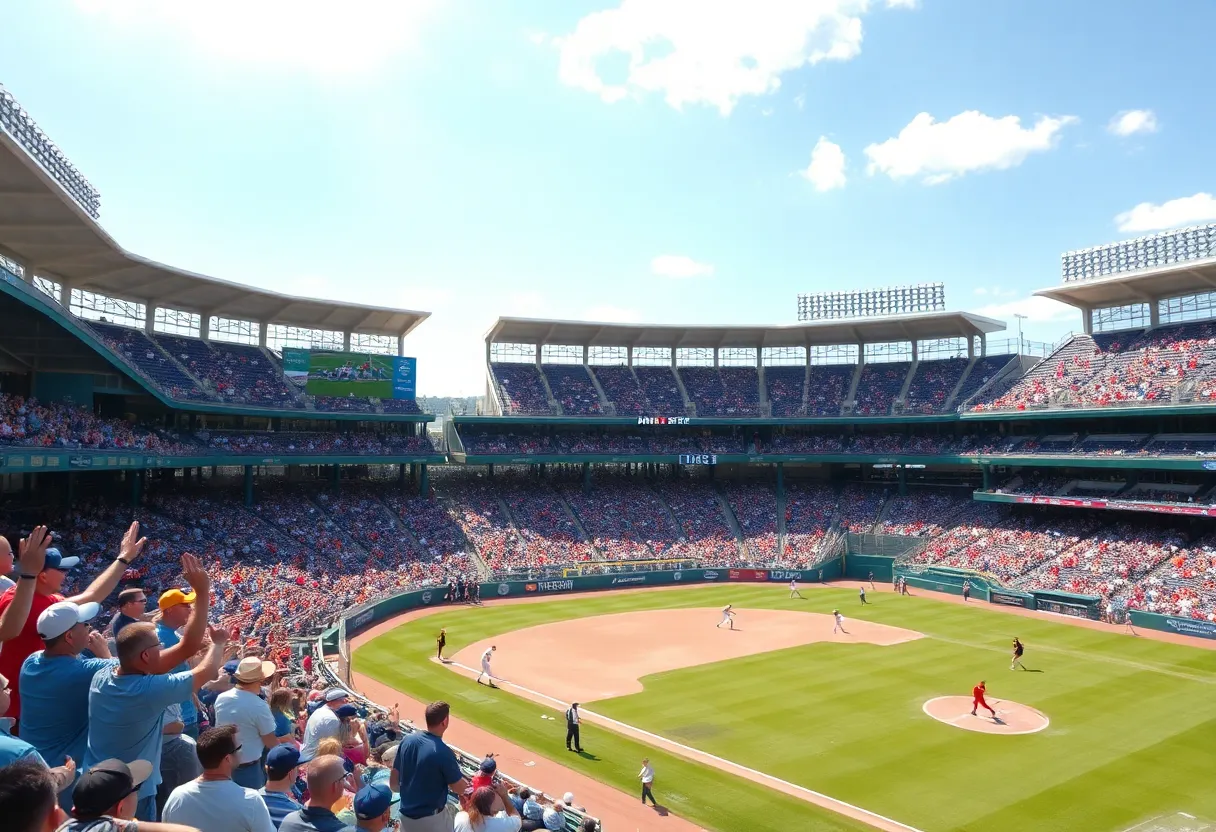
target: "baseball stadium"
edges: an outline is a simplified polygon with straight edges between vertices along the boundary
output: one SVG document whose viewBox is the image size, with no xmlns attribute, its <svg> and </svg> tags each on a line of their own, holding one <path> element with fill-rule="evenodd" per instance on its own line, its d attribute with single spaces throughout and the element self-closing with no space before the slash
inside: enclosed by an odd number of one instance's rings
<svg viewBox="0 0 1216 832">
<path fill-rule="evenodd" d="M 387 384 L 429 312 L 294 297 L 163 265 L 125 250 L 98 225 L 100 196 L 6 91 L 0 90 L 0 464 L 6 524 L 19 532 L 22 565 L 40 524 L 50 528 L 69 589 L 113 614 L 118 594 L 137 588 L 149 599 L 202 581 L 198 598 L 234 668 L 257 656 L 314 707 L 347 702 L 365 733 L 361 768 L 377 735 L 406 742 L 425 728 L 427 703 L 448 702 L 447 740 L 468 780 L 489 772 L 515 796 L 530 791 L 549 830 L 814 830 L 1188 832 L 1216 831 L 1212 759 L 1216 708 L 1216 225 L 1195 226 L 1067 253 L 1038 294 L 1074 307 L 1076 331 L 1051 344 L 1026 340 L 1003 320 L 947 309 L 940 284 L 802 296 L 798 323 L 713 325 L 635 324 L 503 316 L 485 324 L 483 405 L 476 415 L 430 414 Z M 308 350 L 312 361 L 306 388 L 285 375 L 283 350 Z M 120 539 L 123 565 L 107 582 L 89 583 L 109 562 Z M 403 804 L 392 822 L 418 830 Z M 453 813 L 470 797 L 454 790 L 446 799 Z M 6 644 L 0 674 L 15 678 Z M 342 798 L 359 813 L 364 791 Z"/>
</svg>

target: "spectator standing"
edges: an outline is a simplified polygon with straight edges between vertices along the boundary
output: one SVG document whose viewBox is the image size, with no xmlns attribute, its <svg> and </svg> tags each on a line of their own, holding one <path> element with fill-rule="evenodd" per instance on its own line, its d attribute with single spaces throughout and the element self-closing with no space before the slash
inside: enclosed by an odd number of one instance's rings
<svg viewBox="0 0 1216 832">
<path fill-rule="evenodd" d="M 390 788 L 401 795 L 400 816 L 402 832 L 453 832 L 453 820 L 445 813 L 449 788 L 460 795 L 470 785 L 462 773 L 455 755 L 442 739 L 450 724 L 450 707 L 447 702 L 437 701 L 427 706 L 425 713 L 426 729 L 409 734 L 400 743 L 390 779 Z"/>
<path fill-rule="evenodd" d="M 269 700 L 269 704 L 275 724 L 275 735 L 279 743 L 295 740 L 295 724 L 296 716 L 294 704 L 295 693 L 289 688 L 279 687 L 272 691 Z"/>
<path fill-rule="evenodd" d="M 0 594 L 15 586 L 15 582 L 11 575 L 14 565 L 14 559 L 11 545 L 6 537 L 0 537 Z"/>
<path fill-rule="evenodd" d="M 303 808 L 293 797 L 293 788 L 298 776 L 300 757 L 299 750 L 291 743 L 279 745 L 269 751 L 266 758 L 266 782 L 259 792 L 269 812 L 273 826 L 278 830 L 287 815 Z"/>
<path fill-rule="evenodd" d="M 240 749 L 235 724 L 206 729 L 197 740 L 197 752 L 204 771 L 198 779 L 182 785 L 173 791 L 165 805 L 164 814 L 165 821 L 194 827 L 203 832 L 274 832 L 266 805 L 256 790 L 243 787 L 233 781 L 232 774 L 236 768 Z"/>
<path fill-rule="evenodd" d="M 642 802 L 644 805 L 648 796 L 653 807 L 657 805 L 652 792 L 652 787 L 654 779 L 654 772 L 647 757 L 642 760 L 642 768 L 639 774 L 642 790 Z"/>
<path fill-rule="evenodd" d="M 306 724 L 301 751 L 301 760 L 306 763 L 317 756 L 319 743 L 323 739 L 330 738 L 341 740 L 341 721 L 336 711 L 348 702 L 349 694 L 341 688 L 331 688 L 324 693 L 324 703 L 311 714 Z"/>
<path fill-rule="evenodd" d="M 115 758 L 125 760 L 146 759 L 154 764 L 153 775 L 141 785 L 137 817 L 141 820 L 155 820 L 157 787 L 161 781 L 160 769 L 165 709 L 185 698 L 217 675 L 228 639 L 227 631 L 213 628 L 210 632 L 211 644 L 204 660 L 193 671 L 166 673 L 165 668 L 175 667 L 199 649 L 203 640 L 209 603 L 210 583 L 206 572 L 194 555 L 183 555 L 182 570 L 198 598 L 179 644 L 162 652 L 154 626 L 147 622 L 126 626 L 117 640 L 119 666 L 100 670 L 92 681 L 89 698 L 89 735 L 86 765 L 102 759 Z"/>
<path fill-rule="evenodd" d="M 309 761 L 307 767 L 307 778 L 309 790 L 309 799 L 306 807 L 286 815 L 279 828 L 280 832 L 352 832 L 351 828 L 338 819 L 330 808 L 342 798 L 346 774 L 341 757 L 333 755 L 321 755 Z"/>
<path fill-rule="evenodd" d="M 233 782 L 250 789 L 259 789 L 266 783 L 262 764 L 263 752 L 278 745 L 279 741 L 275 735 L 275 720 L 269 704 L 261 697 L 262 684 L 273 676 L 277 670 L 275 663 L 251 656 L 240 660 L 234 676 L 236 687 L 221 694 L 215 700 L 216 726 L 234 725 L 236 730 L 239 763 L 232 775 Z"/>
<path fill-rule="evenodd" d="M 51 541 L 45 527 L 39 527 L 19 545 L 19 583 L 0 594 L 0 615 L 14 602 L 21 583 L 32 582 L 34 586 L 30 609 L 17 636 L 7 639 L 0 653 L 0 674 L 14 682 L 10 716 L 19 722 L 20 716 L 19 673 L 26 658 L 43 647 L 42 639 L 37 635 L 36 620 L 50 605 L 66 599 L 60 593 L 67 572 L 79 564 L 79 558 L 65 557 L 57 548 L 45 548 L 41 566 L 36 571 L 37 557 L 35 550 L 48 546 Z M 124 536 L 118 557 L 81 593 L 68 599 L 79 605 L 91 602 L 101 603 L 114 589 L 125 571 L 143 550 L 147 540 L 139 537 L 139 522 L 133 522 Z M 23 563 L 28 554 L 34 557 Z M 0 638 L 8 634 L 0 632 Z"/>
<path fill-rule="evenodd" d="M 46 647 L 29 656 L 21 668 L 21 687 L 25 694 L 25 711 L 21 725 L 21 737 L 34 746 L 45 760 L 59 761 L 67 757 L 82 762 L 86 755 L 88 735 L 88 698 L 92 679 L 99 670 L 115 667 L 119 663 L 111 657 L 105 638 L 88 624 L 100 613 L 100 606 L 93 602 L 77 605 L 69 600 L 50 605 L 38 618 L 36 628 Z M 87 647 L 96 658 L 83 659 L 79 656 Z M 68 793 L 64 795 L 66 810 L 71 807 Z"/>
<path fill-rule="evenodd" d="M 158 816 L 163 813 L 164 806 L 172 791 L 179 786 L 202 775 L 202 768 L 198 759 L 195 740 L 183 733 L 185 725 L 182 720 L 180 703 L 173 703 L 165 709 L 161 740 L 161 756 L 160 769 L 161 781 L 157 788 L 156 801 Z"/>
<path fill-rule="evenodd" d="M 198 832 L 175 824 L 133 822 L 139 786 L 152 774 L 152 764 L 140 759 L 129 764 L 113 759 L 100 762 L 82 775 L 72 794 L 73 809 L 72 819 L 59 828 L 56 832 Z"/>
<path fill-rule="evenodd" d="M 357 829 L 363 832 L 384 832 L 390 823 L 393 807 L 399 800 L 386 785 L 372 784 L 363 787 L 355 796 L 353 805 L 357 821 Z"/>
<path fill-rule="evenodd" d="M 500 782 L 496 788 L 484 786 L 475 790 L 469 802 L 467 810 L 459 812 L 454 820 L 454 832 L 516 832 L 521 829 L 521 818 L 510 799 L 506 784 Z M 498 805 L 502 805 L 502 810 L 495 812 Z"/>
<path fill-rule="evenodd" d="M 118 611 L 111 622 L 110 629 L 111 636 L 115 637 L 126 625 L 146 620 L 147 593 L 140 587 L 128 587 L 120 592 L 117 599 Z"/>
<path fill-rule="evenodd" d="M 0 720 L 0 769 L 12 764 L 26 761 L 34 763 L 44 768 L 48 768 L 46 762 L 34 747 L 28 742 L 9 733 L 7 720 Z M 74 761 L 68 757 L 63 765 L 50 770 L 56 786 L 56 794 L 70 787 L 75 780 L 76 766 Z M 9 681 L 0 675 L 0 718 L 5 716 L 11 697 Z"/>
<path fill-rule="evenodd" d="M 197 596 L 195 592 L 185 592 L 180 589 L 171 589 L 161 594 L 158 603 L 160 618 L 155 625 L 157 637 L 162 648 L 167 649 L 176 646 L 181 639 L 177 631 L 185 626 L 190 617 Z M 193 690 L 188 697 L 181 702 L 182 720 L 185 726 L 184 733 L 196 740 L 199 734 L 199 717 Z M 190 671 L 189 659 L 193 656 L 187 656 L 183 662 L 173 669 L 173 673 Z"/>
</svg>

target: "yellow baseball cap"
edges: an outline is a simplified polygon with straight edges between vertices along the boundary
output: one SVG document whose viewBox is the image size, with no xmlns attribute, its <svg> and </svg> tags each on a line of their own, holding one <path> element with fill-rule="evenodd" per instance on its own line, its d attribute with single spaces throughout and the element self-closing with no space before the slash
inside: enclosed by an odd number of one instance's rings
<svg viewBox="0 0 1216 832">
<path fill-rule="evenodd" d="M 188 592 L 184 592 L 179 589 L 171 589 L 161 594 L 158 603 L 159 609 L 163 612 L 178 605 L 185 604 L 193 604 L 196 599 L 196 593 L 192 591 Z"/>
</svg>

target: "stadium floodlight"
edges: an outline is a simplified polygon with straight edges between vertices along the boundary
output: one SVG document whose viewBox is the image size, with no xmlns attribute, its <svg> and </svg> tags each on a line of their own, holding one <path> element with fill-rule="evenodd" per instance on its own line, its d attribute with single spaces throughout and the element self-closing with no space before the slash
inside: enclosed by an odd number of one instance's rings
<svg viewBox="0 0 1216 832">
<path fill-rule="evenodd" d="M 858 318 L 945 311 L 944 287 L 943 283 L 933 283 L 888 287 L 878 289 L 828 292 L 797 295 L 798 321 Z"/>
<path fill-rule="evenodd" d="M 29 115 L 16 101 L 10 92 L 0 85 L 0 130 L 14 138 L 32 158 L 36 160 L 77 203 L 95 220 L 100 215 L 100 194 L 71 163 L 66 156 L 37 125 Z"/>
<path fill-rule="evenodd" d="M 1103 246 L 1067 252 L 1062 255 L 1062 281 L 1067 284 L 1127 272 L 1172 265 L 1185 262 L 1216 257 L 1216 224 L 1171 230 L 1150 236 L 1118 242 Z"/>
</svg>

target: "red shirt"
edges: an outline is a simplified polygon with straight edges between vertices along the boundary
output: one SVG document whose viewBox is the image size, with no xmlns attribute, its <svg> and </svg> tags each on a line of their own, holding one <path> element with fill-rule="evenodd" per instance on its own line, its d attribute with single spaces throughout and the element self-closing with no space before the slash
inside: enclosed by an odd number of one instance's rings
<svg viewBox="0 0 1216 832">
<path fill-rule="evenodd" d="M 20 713 L 19 678 L 22 665 L 31 654 L 44 648 L 44 642 L 37 633 L 37 618 L 52 604 L 65 600 L 61 594 L 43 595 L 35 593 L 31 602 L 31 609 L 20 633 L 16 638 L 4 643 L 0 655 L 0 672 L 9 682 L 12 692 L 10 705 L 6 717 L 18 718 Z M 17 587 L 13 586 L 0 595 L 0 615 L 4 612 L 13 601 Z"/>
<path fill-rule="evenodd" d="M 493 774 L 484 773 L 479 771 L 473 778 L 471 783 L 474 790 L 483 786 L 488 787 L 493 787 Z"/>
<path fill-rule="evenodd" d="M 976 685 L 973 689 L 973 697 L 976 699 L 983 699 L 985 694 L 985 687 Z"/>
</svg>

